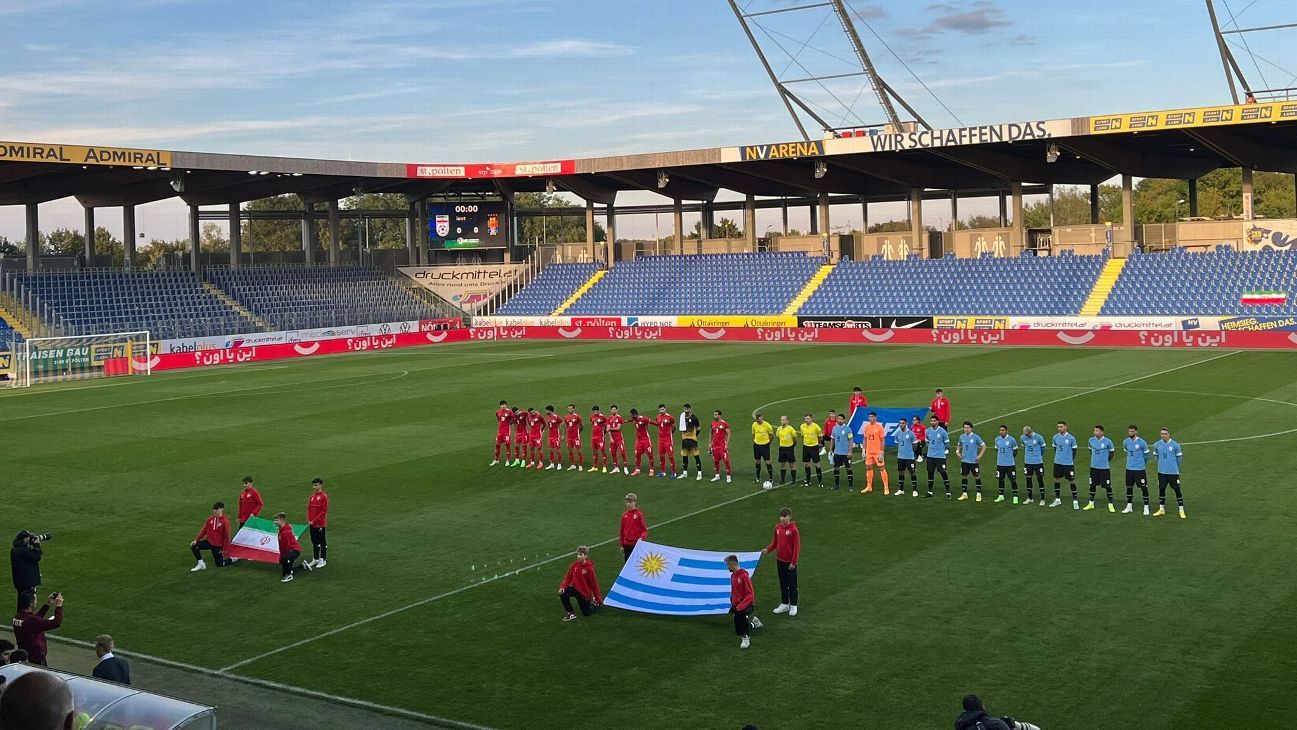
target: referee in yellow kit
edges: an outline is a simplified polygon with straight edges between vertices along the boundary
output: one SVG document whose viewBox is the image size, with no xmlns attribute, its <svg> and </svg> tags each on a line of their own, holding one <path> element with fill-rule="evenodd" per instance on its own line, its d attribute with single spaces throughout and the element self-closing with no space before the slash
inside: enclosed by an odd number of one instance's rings
<svg viewBox="0 0 1297 730">
<path fill-rule="evenodd" d="M 755 413 L 752 426 L 754 463 L 755 467 L 754 483 L 760 483 L 763 462 L 769 480 L 773 481 L 773 469 L 771 461 L 771 443 L 774 437 L 775 429 L 770 423 L 765 421 L 761 413 Z"/>
<path fill-rule="evenodd" d="M 789 484 L 788 477 L 790 471 L 794 480 L 797 475 L 795 449 L 798 433 L 797 429 L 790 425 L 789 418 L 785 415 L 780 417 L 780 424 L 775 431 L 779 447 L 778 459 L 780 466 L 780 486 Z"/>
</svg>

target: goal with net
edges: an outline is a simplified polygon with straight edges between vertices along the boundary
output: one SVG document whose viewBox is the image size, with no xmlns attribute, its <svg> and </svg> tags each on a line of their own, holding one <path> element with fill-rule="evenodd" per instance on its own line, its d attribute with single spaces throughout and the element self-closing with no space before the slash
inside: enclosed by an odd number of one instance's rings
<svg viewBox="0 0 1297 730">
<path fill-rule="evenodd" d="M 151 374 L 158 343 L 151 338 L 147 330 L 81 336 L 41 337 L 22 341 L 16 349 L 12 372 L 12 384 L 17 387 L 28 387 L 36 383 L 59 382 L 104 377 L 146 375 Z"/>
</svg>

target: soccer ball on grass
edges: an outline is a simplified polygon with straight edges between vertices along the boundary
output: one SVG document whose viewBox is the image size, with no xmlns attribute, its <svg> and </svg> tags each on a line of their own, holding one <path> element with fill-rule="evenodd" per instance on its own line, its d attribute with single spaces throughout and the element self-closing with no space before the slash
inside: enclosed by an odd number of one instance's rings
<svg viewBox="0 0 1297 730">
<path fill-rule="evenodd" d="M 773 488 L 773 482 L 767 480 L 762 483 L 762 488 L 765 490 L 769 490 Z"/>
</svg>

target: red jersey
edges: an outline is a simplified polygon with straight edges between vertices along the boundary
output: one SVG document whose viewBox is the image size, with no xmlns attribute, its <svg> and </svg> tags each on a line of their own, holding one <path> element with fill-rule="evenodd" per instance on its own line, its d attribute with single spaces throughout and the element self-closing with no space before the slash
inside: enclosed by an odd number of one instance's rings
<svg viewBox="0 0 1297 730">
<path fill-rule="evenodd" d="M 206 522 L 196 537 L 195 541 L 205 540 L 213 547 L 218 549 L 222 548 L 228 543 L 230 528 L 228 518 L 223 515 L 213 515 Z"/>
<path fill-rule="evenodd" d="M 858 407 L 862 408 L 867 406 L 867 399 L 863 393 L 853 393 L 850 400 L 850 408 L 849 413 Z"/>
<path fill-rule="evenodd" d="M 595 567 L 592 560 L 587 559 L 583 564 L 580 560 L 572 562 L 560 586 L 561 591 L 571 586 L 575 588 L 578 594 L 585 600 L 592 600 L 598 604 L 602 604 L 602 597 L 595 572 Z"/>
<path fill-rule="evenodd" d="M 673 429 L 676 423 L 674 417 L 669 414 L 659 414 L 656 418 L 656 422 L 658 429 L 659 442 L 669 442 L 674 440 Z"/>
<path fill-rule="evenodd" d="M 728 423 L 723 420 L 715 420 L 711 422 L 711 446 L 712 450 L 717 451 L 728 449 L 728 441 L 730 433 L 730 428 Z"/>
<path fill-rule="evenodd" d="M 607 428 L 613 441 L 620 441 L 624 438 L 621 430 L 625 420 L 620 414 L 615 414 L 608 417 L 607 422 Z"/>
<path fill-rule="evenodd" d="M 780 523 L 776 524 L 772 541 L 766 548 L 766 552 L 775 552 L 777 560 L 781 562 L 797 563 L 800 552 L 800 538 L 798 529 L 795 521 L 790 521 L 787 525 Z"/>
<path fill-rule="evenodd" d="M 950 404 L 949 400 L 943 397 L 934 397 L 930 405 L 930 414 L 937 417 L 940 422 L 950 424 Z"/>
<path fill-rule="evenodd" d="M 754 592 L 748 571 L 741 567 L 736 571 L 731 573 L 731 605 L 734 610 L 741 611 L 752 605 L 754 598 Z"/>
<path fill-rule="evenodd" d="M 550 441 L 555 442 L 559 441 L 560 437 L 560 428 L 563 422 L 563 418 L 556 414 L 551 414 L 544 417 L 548 431 L 548 437 Z"/>
<path fill-rule="evenodd" d="M 521 441 L 525 440 L 527 433 L 527 414 L 520 412 L 516 412 L 511 415 L 512 421 L 515 427 L 516 440 Z"/>
<path fill-rule="evenodd" d="M 926 427 L 920 423 L 918 424 L 912 424 L 911 429 L 914 433 L 916 442 L 921 442 L 926 441 Z"/>
<path fill-rule="evenodd" d="M 328 498 L 324 490 L 311 495 L 308 501 L 307 513 L 308 525 L 315 527 L 327 527 Z"/>
<path fill-rule="evenodd" d="M 258 491 L 252 487 L 247 487 L 242 492 L 239 499 L 239 509 L 238 518 L 239 522 L 246 522 L 250 517 L 258 515 L 264 506 L 262 498 Z"/>
<path fill-rule="evenodd" d="M 590 416 L 591 432 L 592 439 L 597 442 L 602 442 L 605 436 L 608 422 L 608 418 L 601 413 L 595 413 Z"/>
<path fill-rule="evenodd" d="M 570 413 L 563 419 L 566 427 L 566 436 L 569 443 L 575 443 L 579 441 L 580 436 L 583 426 L 583 419 L 581 415 L 576 413 Z"/>
<path fill-rule="evenodd" d="M 301 546 L 294 534 L 290 524 L 286 523 L 279 528 L 278 535 L 278 545 L 281 558 L 291 551 L 296 551 L 300 552 Z"/>
<path fill-rule="evenodd" d="M 513 421 L 513 414 L 511 410 L 507 408 L 502 408 L 496 411 L 496 416 L 498 424 L 498 435 L 508 437 L 510 427 Z"/>
<path fill-rule="evenodd" d="M 637 442 L 650 442 L 650 437 L 648 431 L 648 427 L 654 422 L 642 415 L 633 417 Z"/>
<path fill-rule="evenodd" d="M 542 435 L 544 423 L 544 418 L 538 413 L 534 414 L 529 414 L 527 418 L 527 422 L 529 429 L 530 437 L 534 440 L 539 440 Z"/>
<path fill-rule="evenodd" d="M 62 619 L 62 607 L 54 607 L 54 618 L 44 618 L 50 606 L 44 605 L 35 613 L 24 611 L 16 614 L 12 621 L 12 626 L 17 648 L 28 652 L 30 659 L 37 660 L 42 663 L 47 653 L 47 646 L 45 632 L 60 627 Z"/>
<path fill-rule="evenodd" d="M 839 424 L 837 424 L 836 416 L 831 418 L 827 418 L 822 427 L 822 433 L 825 440 L 831 440 L 831 436 L 833 429 Z"/>
<path fill-rule="evenodd" d="M 641 539 L 647 539 L 648 533 L 642 512 L 638 508 L 626 510 L 622 516 L 620 528 L 620 544 L 624 547 L 633 545 Z"/>
</svg>

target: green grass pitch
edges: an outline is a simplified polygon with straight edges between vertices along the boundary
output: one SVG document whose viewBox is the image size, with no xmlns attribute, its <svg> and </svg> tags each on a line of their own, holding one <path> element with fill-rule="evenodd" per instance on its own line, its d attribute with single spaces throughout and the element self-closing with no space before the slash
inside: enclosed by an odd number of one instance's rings
<svg viewBox="0 0 1297 730">
<path fill-rule="evenodd" d="M 493 727 L 780 728 L 809 727 L 950 727 L 963 693 L 978 691 L 992 710 L 1056 727 L 1285 726 L 1297 662 L 1293 473 L 1297 473 L 1297 381 L 1292 354 L 1207 351 L 631 343 L 480 343 L 52 386 L 0 394 L 5 536 L 24 528 L 57 533 L 47 550 L 44 588 L 69 596 L 63 635 L 85 640 L 109 630 L 123 648 L 204 667 Z M 764 493 L 752 484 L 745 434 L 754 407 L 772 419 L 842 406 L 857 383 L 877 406 L 926 405 L 935 386 L 945 387 L 957 420 L 973 419 L 988 442 L 1001 421 L 1016 435 L 1025 423 L 1049 437 L 1061 417 L 1084 442 L 1093 423 L 1103 422 L 1118 445 L 1131 421 L 1152 441 L 1163 424 L 1185 445 L 1184 484 L 1189 520 L 1075 511 L 1058 509 L 904 498 L 793 488 Z M 755 579 L 759 612 L 766 625 L 741 652 L 728 617 L 666 618 L 605 609 L 592 618 L 563 624 L 556 592 L 574 546 L 590 543 L 605 592 L 622 564 L 613 540 L 625 491 L 637 490 L 655 541 L 707 550 L 759 549 L 768 541 L 779 507 L 791 505 L 802 531 L 801 612 L 796 618 L 769 614 L 779 598 L 773 556 L 762 562 Z M 522 405 L 654 407 L 691 401 L 702 414 L 722 408 L 735 426 L 733 485 L 488 468 L 499 399 Z M 217 498 L 234 505 L 243 475 L 253 474 L 269 508 L 303 520 L 311 477 L 322 476 L 331 495 L 329 567 L 281 586 L 275 566 L 247 564 L 191 575 L 187 547 Z M 1113 476 L 1124 500 L 1120 455 Z"/>
</svg>

